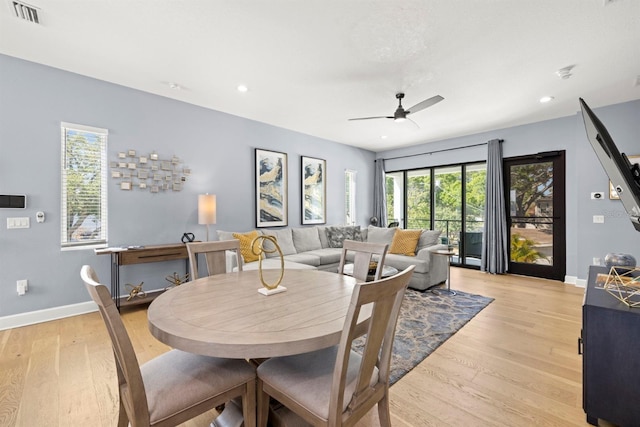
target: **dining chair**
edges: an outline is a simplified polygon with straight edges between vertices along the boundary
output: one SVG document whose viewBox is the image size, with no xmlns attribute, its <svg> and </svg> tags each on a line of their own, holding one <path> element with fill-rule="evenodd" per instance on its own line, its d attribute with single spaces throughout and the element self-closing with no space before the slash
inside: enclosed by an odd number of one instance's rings
<svg viewBox="0 0 640 427">
<path fill-rule="evenodd" d="M 238 261 L 237 271 L 242 271 L 242 257 L 240 251 L 240 242 L 235 239 L 233 240 L 227 240 L 207 242 L 194 242 L 186 244 L 189 258 L 190 268 L 191 280 L 195 280 L 199 278 L 198 269 L 198 254 L 203 254 L 206 262 L 207 275 L 221 274 L 227 272 L 227 268 L 226 251 L 235 251 L 236 258 Z"/>
<path fill-rule="evenodd" d="M 270 396 L 314 426 L 352 426 L 377 404 L 381 427 L 390 427 L 390 418 L 388 394 L 390 361 L 397 320 L 404 294 L 415 266 L 411 266 L 394 276 L 376 281 L 359 283 L 354 287 L 339 344 L 322 350 L 296 355 L 271 358 L 257 367 L 258 426 L 265 427 L 267 422 Z M 367 328 L 362 356 L 351 349 L 353 340 L 357 338 L 356 327 L 361 309 L 366 304 L 372 304 L 371 316 Z"/>
<path fill-rule="evenodd" d="M 81 276 L 90 295 L 97 305 L 111 339 L 116 365 L 120 405 L 119 404 L 118 427 L 156 426 L 161 427 L 179 425 L 236 397 L 241 397 L 243 404 L 243 413 L 245 426 L 255 426 L 255 383 L 256 379 L 255 368 L 244 360 L 207 357 L 174 349 L 163 354 L 140 366 L 131 341 L 119 313 L 107 287 L 100 283 L 94 270 L 89 265 L 84 265 L 81 270 Z"/>
<path fill-rule="evenodd" d="M 344 240 L 342 250 L 341 256 L 338 268 L 338 273 L 344 274 L 344 267 L 347 262 L 347 256 L 349 252 L 354 252 L 353 267 L 353 272 L 351 275 L 359 281 L 366 282 L 369 275 L 370 266 L 372 261 L 377 261 L 376 271 L 372 279 L 379 280 L 382 276 L 385 258 L 388 248 L 388 244 L 356 241 L 350 240 Z"/>
</svg>

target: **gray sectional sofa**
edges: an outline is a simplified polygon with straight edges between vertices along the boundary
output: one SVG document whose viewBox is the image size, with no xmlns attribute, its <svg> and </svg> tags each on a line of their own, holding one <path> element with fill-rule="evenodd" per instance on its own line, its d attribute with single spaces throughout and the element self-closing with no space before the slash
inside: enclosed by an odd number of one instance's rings
<svg viewBox="0 0 640 427">
<path fill-rule="evenodd" d="M 396 228 L 382 228 L 370 226 L 362 229 L 358 226 L 318 226 L 271 229 L 259 229 L 257 233 L 275 236 L 284 256 L 285 268 L 315 269 L 336 272 L 340 261 L 342 240 L 346 239 L 382 243 L 388 243 L 390 248 Z M 415 256 L 411 256 L 387 253 L 384 263 L 401 271 L 411 265 L 416 265 L 409 287 L 420 290 L 424 290 L 445 281 L 447 272 L 447 257 L 432 254 L 435 250 L 446 249 L 446 245 L 438 244 L 440 230 L 423 230 L 418 243 Z M 280 264 L 277 253 L 271 253 L 263 262 L 263 268 L 279 268 Z M 234 239 L 233 232 L 217 230 L 219 240 L 227 240 Z M 238 266 L 234 255 L 230 253 L 227 258 L 227 267 L 228 271 Z M 248 270 L 257 268 L 258 262 L 243 263 L 243 269 Z M 267 249 L 270 242 L 264 242 Z"/>
</svg>

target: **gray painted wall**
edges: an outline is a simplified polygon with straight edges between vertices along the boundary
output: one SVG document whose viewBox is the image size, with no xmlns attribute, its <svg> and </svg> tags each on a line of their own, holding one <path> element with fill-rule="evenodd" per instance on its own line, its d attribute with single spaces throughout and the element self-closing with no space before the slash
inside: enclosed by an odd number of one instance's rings
<svg viewBox="0 0 640 427">
<path fill-rule="evenodd" d="M 608 179 L 587 139 L 581 114 L 577 113 L 573 116 L 488 132 L 400 149 L 377 153 L 377 158 L 384 158 L 386 170 L 391 171 L 482 160 L 486 160 L 486 146 L 482 146 L 412 157 L 393 159 L 397 157 L 483 143 L 495 138 L 503 139 L 503 157 L 511 157 L 553 150 L 566 150 L 567 276 L 586 279 L 588 268 L 594 257 L 603 258 L 607 252 L 619 252 L 632 253 L 640 263 L 640 233 L 636 232 L 628 219 L 620 200 L 590 200 L 590 192 L 601 191 L 608 195 Z M 631 155 L 640 153 L 640 100 L 594 109 L 609 131 L 620 151 Z M 593 224 L 593 215 L 605 215 L 605 224 Z M 580 107 L 576 99 L 576 111 Z"/>
<path fill-rule="evenodd" d="M 140 244 L 145 245 L 178 242 L 184 231 L 194 232 L 198 239 L 205 239 L 205 227 L 197 224 L 197 195 L 205 192 L 217 194 L 217 224 L 210 228 L 213 237 L 216 230 L 251 230 L 254 226 L 254 147 L 288 153 L 289 191 L 289 226 L 300 226 L 300 154 L 327 159 L 327 224 L 344 223 L 344 170 L 357 170 L 357 212 L 359 225 L 367 225 L 371 214 L 374 153 L 264 124 L 6 56 L 0 55 L 0 194 L 27 194 L 29 203 L 26 210 L 0 209 L 0 317 L 88 301 L 88 296 L 79 278 L 80 267 L 84 264 L 92 264 L 105 284 L 109 279 L 109 256 L 95 256 L 92 250 L 60 251 L 60 122 L 64 121 L 109 129 L 108 160 L 115 160 L 118 152 L 133 149 L 143 154 L 156 150 L 161 157 L 179 156 L 193 172 L 182 191 L 152 194 L 148 191 L 121 191 L 109 177 L 109 242 L 111 246 Z M 156 289 L 169 285 L 163 278 L 170 273 L 184 271 L 184 262 L 122 267 L 121 284 L 145 282 L 145 289 Z M 31 217 L 31 229 L 6 230 L 6 217 Z M 29 291 L 26 296 L 18 297 L 15 282 L 20 279 L 29 279 Z M 44 224 L 35 223 L 35 213 L 41 210 L 47 214 Z"/>
</svg>

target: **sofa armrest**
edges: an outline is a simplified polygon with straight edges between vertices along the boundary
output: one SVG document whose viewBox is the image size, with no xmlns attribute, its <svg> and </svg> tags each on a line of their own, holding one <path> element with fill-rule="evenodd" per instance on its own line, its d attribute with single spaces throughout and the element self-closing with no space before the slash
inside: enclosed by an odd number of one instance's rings
<svg viewBox="0 0 640 427">
<path fill-rule="evenodd" d="M 443 244 L 437 244 L 421 249 L 416 255 L 415 257 L 428 261 L 429 265 L 429 272 L 431 279 L 432 285 L 440 283 L 446 280 L 448 265 L 449 261 L 448 257 L 432 253 L 439 250 L 447 250 L 447 245 Z"/>
</svg>

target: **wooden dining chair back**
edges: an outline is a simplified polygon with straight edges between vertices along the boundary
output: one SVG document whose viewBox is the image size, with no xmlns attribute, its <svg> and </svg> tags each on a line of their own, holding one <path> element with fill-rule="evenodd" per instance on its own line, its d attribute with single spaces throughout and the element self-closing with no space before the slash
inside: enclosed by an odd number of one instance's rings
<svg viewBox="0 0 640 427">
<path fill-rule="evenodd" d="M 381 278 L 386 254 L 388 249 L 388 244 L 356 241 L 350 240 L 344 240 L 342 250 L 341 256 L 338 268 L 338 273 L 344 274 L 344 267 L 348 262 L 348 252 L 354 253 L 353 264 L 353 272 L 351 275 L 357 280 L 362 282 L 366 281 L 369 276 L 370 265 L 372 261 L 376 260 L 377 264 L 372 280 L 378 280 Z"/>
<path fill-rule="evenodd" d="M 325 349 L 299 355 L 271 358 L 258 366 L 258 426 L 266 426 L 270 396 L 314 426 L 352 426 L 377 404 L 380 423 L 383 427 L 390 426 L 389 402 L 388 395 L 390 362 L 397 320 L 404 294 L 415 266 L 411 266 L 395 276 L 377 281 L 358 283 L 354 288 L 339 345 Z M 352 350 L 352 342 L 357 338 L 356 327 L 363 306 L 372 304 L 371 315 L 364 340 L 362 355 Z"/>
<path fill-rule="evenodd" d="M 134 426 L 175 426 L 206 412 L 236 397 L 241 397 L 244 405 L 247 409 L 244 413 L 245 426 L 255 425 L 255 369 L 244 360 L 225 359 L 208 357 L 176 350 L 171 350 L 140 366 L 132 344 L 118 310 L 106 286 L 99 283 L 96 273 L 90 266 L 86 265 L 81 268 L 81 277 L 91 297 L 97 305 L 110 337 L 115 358 L 120 406 L 119 404 L 118 427 Z"/>
<path fill-rule="evenodd" d="M 207 276 L 225 273 L 227 272 L 227 258 L 226 251 L 234 251 L 237 262 L 238 271 L 242 271 L 242 257 L 240 251 L 240 242 L 237 239 L 229 240 L 206 242 L 194 242 L 186 244 L 189 258 L 191 280 L 195 280 L 199 278 L 198 267 L 198 255 L 202 254 L 206 264 Z"/>
</svg>

